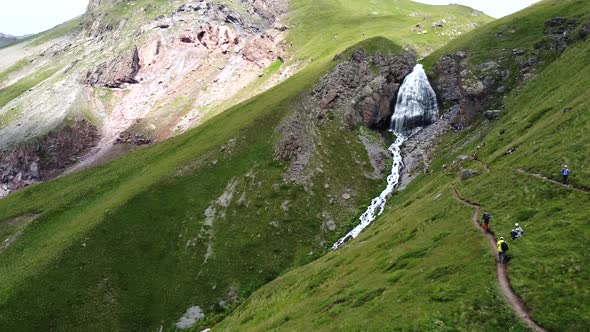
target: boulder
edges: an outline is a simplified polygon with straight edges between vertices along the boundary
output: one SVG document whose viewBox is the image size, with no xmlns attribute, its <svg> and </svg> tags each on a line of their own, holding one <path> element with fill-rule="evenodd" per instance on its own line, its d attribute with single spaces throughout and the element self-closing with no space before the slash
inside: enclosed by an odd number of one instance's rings
<svg viewBox="0 0 590 332">
<path fill-rule="evenodd" d="M 482 81 L 475 78 L 471 78 L 469 79 L 464 79 L 463 82 L 462 88 L 464 92 L 467 96 L 477 96 L 481 95 L 484 91 L 485 87 L 483 82 Z"/>
<path fill-rule="evenodd" d="M 459 175 L 461 180 L 464 181 L 477 175 L 479 173 L 475 170 L 468 169 L 464 169 L 462 170 L 461 170 Z"/>
<path fill-rule="evenodd" d="M 485 111 L 483 115 L 488 120 L 495 120 L 501 117 L 502 112 L 499 110 L 488 110 L 490 111 Z"/>
<path fill-rule="evenodd" d="M 444 26 L 442 21 L 438 21 L 432 24 L 432 28 L 443 28 Z"/>
<path fill-rule="evenodd" d="M 110 61 L 99 64 L 94 71 L 88 71 L 83 81 L 86 84 L 92 86 L 100 86 L 112 88 L 119 88 L 126 83 L 133 84 L 138 83 L 136 77 L 140 69 L 140 60 L 138 48 L 136 46 L 132 51 L 124 53 Z"/>
</svg>

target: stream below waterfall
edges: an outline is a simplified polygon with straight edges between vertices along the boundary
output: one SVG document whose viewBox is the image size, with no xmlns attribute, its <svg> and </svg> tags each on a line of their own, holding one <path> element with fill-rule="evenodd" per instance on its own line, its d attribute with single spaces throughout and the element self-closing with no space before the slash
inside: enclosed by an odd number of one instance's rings
<svg viewBox="0 0 590 332">
<path fill-rule="evenodd" d="M 438 118 L 439 113 L 437 104 L 436 95 L 429 82 L 425 72 L 421 64 L 417 64 L 409 75 L 406 76 L 399 90 L 395 107 L 391 120 L 391 130 L 396 137 L 395 142 L 388 148 L 393 157 L 393 162 L 391 174 L 387 178 L 387 185 L 380 195 L 373 199 L 367 209 L 360 217 L 360 223 L 353 229 L 343 237 L 333 244 L 332 251 L 338 248 L 348 241 L 355 238 L 379 216 L 383 213 L 387 200 L 397 187 L 401 177 L 401 173 L 404 167 L 401 152 L 401 147 L 403 144 L 416 128 L 426 126 L 435 122 Z"/>
</svg>

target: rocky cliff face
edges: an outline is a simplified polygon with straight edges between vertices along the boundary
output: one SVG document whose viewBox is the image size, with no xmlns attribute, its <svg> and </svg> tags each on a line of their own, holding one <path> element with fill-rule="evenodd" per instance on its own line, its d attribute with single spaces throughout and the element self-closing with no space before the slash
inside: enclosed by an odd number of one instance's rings
<svg viewBox="0 0 590 332">
<path fill-rule="evenodd" d="M 459 108 L 458 116 L 453 122 L 457 128 L 463 128 L 470 124 L 477 115 L 489 109 L 503 108 L 503 96 L 534 76 L 537 71 L 563 53 L 568 46 L 585 39 L 590 33 L 590 22 L 583 22 L 578 19 L 558 17 L 545 22 L 543 26 L 538 28 L 543 30 L 544 34 L 543 38 L 528 48 L 523 44 L 523 48 L 503 49 L 489 58 L 478 57 L 478 60 L 473 60 L 469 51 L 461 51 L 441 57 L 433 68 L 434 86 L 441 104 L 446 108 Z M 515 31 L 506 30 L 496 33 L 496 38 L 501 40 Z M 496 118 L 496 114 L 488 113 L 489 117 Z"/>
<path fill-rule="evenodd" d="M 20 144 L 12 149 L 3 151 L 0 161 L 0 198 L 11 192 L 32 184 L 50 179 L 61 173 L 68 167 L 76 163 L 82 155 L 97 143 L 99 136 L 97 128 L 89 122 L 83 120 L 52 131 L 41 139 Z"/>
<path fill-rule="evenodd" d="M 108 62 L 101 63 L 94 71 L 87 72 L 84 83 L 91 86 L 100 86 L 110 88 L 121 88 L 125 84 L 131 84 L 138 83 L 135 78 L 140 69 L 138 48 L 134 48 L 134 50 L 120 55 L 120 56 Z"/>
<path fill-rule="evenodd" d="M 378 130 L 385 130 L 389 128 L 389 124 L 397 97 L 397 92 L 405 76 L 409 74 L 416 63 L 416 55 L 410 51 L 399 55 L 386 55 L 379 53 L 370 56 L 364 50 L 360 49 L 355 51 L 318 82 L 311 93 L 305 96 L 301 111 L 295 112 L 285 120 L 278 130 L 282 137 L 275 146 L 274 159 L 288 161 L 292 164 L 285 175 L 285 180 L 304 185 L 312 178 L 317 170 L 310 169 L 309 164 L 311 156 L 317 148 L 318 131 L 330 120 L 335 118 L 341 130 L 352 131 L 359 125 Z M 384 146 L 371 146 L 367 147 L 373 165 L 381 165 L 374 171 L 380 175 L 385 165 L 384 160 L 390 156 Z"/>
<path fill-rule="evenodd" d="M 379 53 L 368 57 L 364 51 L 358 50 L 351 55 L 350 59 L 338 65 L 332 73 L 321 80 L 314 91 L 316 98 L 320 99 L 320 109 L 325 113 L 332 109 L 339 109 L 344 105 L 349 127 L 353 127 L 360 123 L 370 128 L 384 130 L 389 129 L 391 116 L 396 102 L 399 88 L 404 79 L 412 70 L 416 63 L 416 55 L 410 51 L 400 55 L 390 56 Z"/>
<path fill-rule="evenodd" d="M 286 1 L 242 1 L 241 5 L 248 9 L 245 13 L 225 4 L 203 0 L 183 2 L 169 13 L 141 26 L 134 36 L 136 42 L 131 50 L 124 50 L 113 58 L 107 59 L 84 73 L 81 80 L 87 87 L 102 87 L 112 89 L 123 89 L 126 93 L 117 93 L 118 99 L 111 113 L 103 124 L 103 137 L 94 156 L 88 159 L 90 163 L 105 154 L 115 142 L 127 142 L 129 137 L 142 136 L 142 142 L 158 141 L 180 133 L 199 123 L 207 112 L 230 99 L 248 85 L 259 78 L 263 70 L 276 61 L 284 61 L 287 57 L 287 45 L 284 41 L 284 30 L 279 21 L 286 8 Z M 96 27 L 106 24 L 94 22 L 85 35 L 91 35 L 98 32 L 101 40 L 114 39 L 117 33 Z M 253 91 L 234 101 L 236 102 L 252 95 Z"/>
</svg>

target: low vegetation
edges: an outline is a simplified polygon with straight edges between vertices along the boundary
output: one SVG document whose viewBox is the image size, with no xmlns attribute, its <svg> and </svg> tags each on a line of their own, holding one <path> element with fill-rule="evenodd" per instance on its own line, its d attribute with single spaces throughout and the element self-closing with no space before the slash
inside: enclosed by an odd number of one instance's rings
<svg viewBox="0 0 590 332">
<path fill-rule="evenodd" d="M 462 196 L 481 205 L 493 215 L 491 226 L 496 235 L 508 238 L 514 223 L 519 223 L 526 230 L 523 238 L 511 242 L 509 270 L 512 286 L 527 304 L 535 321 L 548 330 L 579 331 L 590 326 L 588 293 L 583 290 L 590 274 L 583 267 L 590 263 L 583 249 L 589 238 L 585 208 L 590 202 L 589 194 L 520 173 L 518 168 L 559 181 L 563 163 L 578 171 L 570 179 L 571 186 L 587 189 L 589 180 L 587 156 L 590 150 L 584 135 L 590 128 L 587 96 L 590 42 L 585 40 L 574 45 L 518 91 L 512 92 L 507 98 L 505 115 L 495 122 L 480 119 L 468 130 L 456 133 L 447 133 L 440 144 L 429 175 L 421 176 L 406 189 L 394 196 L 386 212 L 365 233 L 342 249 L 284 275 L 258 291 L 229 317 L 214 328 L 224 330 L 344 330 L 377 330 L 382 329 L 432 331 L 477 330 L 526 330 L 503 301 L 496 284 L 493 260 L 484 236 L 471 225 L 471 211 L 452 198 L 451 185 L 455 183 Z M 539 8 L 550 8 L 562 15 L 569 4 L 558 5 L 548 0 L 530 10 L 534 15 Z M 525 20 L 527 11 L 493 26 L 498 30 Z M 458 173 L 462 168 L 477 170 L 477 176 L 462 182 L 458 180 Z M 482 145 L 478 162 L 457 158 L 474 153 L 477 145 Z M 547 9 L 545 16 L 534 19 L 542 32 L 543 22 L 555 14 Z M 453 43 L 461 48 L 470 44 L 460 39 Z M 487 43 L 480 35 L 476 43 Z"/>
<path fill-rule="evenodd" d="M 199 304 L 207 314 L 206 324 L 215 323 L 257 288 L 289 269 L 317 258 L 340 234 L 324 230 L 322 214 L 328 214 L 338 221 L 353 221 L 370 198 L 378 192 L 384 181 L 361 176 L 371 167 L 366 152 L 358 139 L 358 131 L 342 132 L 339 126 L 328 123 L 319 133 L 324 148 L 320 154 L 323 162 L 332 165 L 307 186 L 291 184 L 282 180 L 289 163 L 272 160 L 274 144 L 281 134 L 274 129 L 285 116 L 301 108 L 300 98 L 324 72 L 337 63 L 327 62 L 315 65 L 265 94 L 225 112 L 186 134 L 152 147 L 137 151 L 108 165 L 23 190 L 0 201 L 0 220 L 6 220 L 28 213 L 40 215 L 0 257 L 0 319 L 8 329 L 34 329 L 52 322 L 61 329 L 154 329 L 161 325 L 170 326 L 190 307 Z M 400 48 L 383 39 L 362 45 L 373 50 L 400 52 Z M 355 195 L 348 201 L 338 200 L 330 206 L 328 194 L 338 198 L 345 189 L 354 189 Z M 345 179 L 338 174 L 360 174 Z M 209 220 L 210 208 L 215 209 L 214 218 Z M 342 140 L 351 142 L 342 146 Z"/>
<path fill-rule="evenodd" d="M 12 100 L 16 98 L 28 90 L 33 88 L 40 83 L 44 81 L 50 77 L 57 72 L 58 68 L 50 68 L 32 74 L 28 76 L 21 79 L 15 83 L 11 85 L 4 88 L 0 89 L 0 109 Z"/>
<path fill-rule="evenodd" d="M 335 252 L 328 252 L 329 245 L 349 228 L 385 182 L 361 176 L 371 165 L 358 136 L 362 129 L 341 130 L 334 115 L 317 131 L 321 149 L 316 156 L 326 165 L 311 183 L 300 186 L 282 179 L 289 163 L 273 159 L 274 146 L 280 137 L 279 124 L 293 112 L 305 110 L 302 99 L 320 77 L 338 63 L 331 59 L 354 43 L 376 35 L 386 36 L 356 45 L 370 52 L 401 52 L 391 39 L 405 46 L 414 45 L 424 55 L 455 36 L 437 34 L 430 24 L 452 16 L 456 19 L 442 28 L 465 31 L 490 19 L 462 6 L 431 7 L 409 1 L 379 2 L 293 0 L 289 26 L 297 60 L 311 61 L 305 70 L 267 92 L 215 116 L 202 125 L 168 141 L 129 154 L 109 164 L 27 188 L 0 200 L 0 236 L 12 241 L 0 250 L 0 320 L 5 330 L 170 330 L 187 309 L 198 305 L 207 316 L 192 328 L 237 331 L 295 330 L 520 331 L 527 330 L 501 296 L 495 277 L 494 258 L 483 235 L 471 223 L 472 210 L 454 199 L 450 188 L 455 184 L 462 196 L 492 212 L 491 229 L 499 236 L 507 236 L 515 221 L 524 226 L 525 237 L 511 242 L 509 270 L 513 289 L 526 301 L 533 319 L 548 330 L 581 331 L 590 326 L 590 305 L 586 288 L 589 260 L 585 251 L 590 235 L 587 225 L 588 194 L 518 172 L 539 173 L 557 181 L 564 162 L 572 168 L 571 185 L 584 190 L 590 187 L 587 134 L 590 127 L 587 88 L 590 84 L 590 40 L 580 41 L 546 64 L 536 76 L 507 96 L 504 115 L 494 122 L 478 118 L 470 129 L 443 135 L 428 174 L 421 176 L 391 198 L 383 215 L 361 235 Z M 428 65 L 447 52 L 491 46 L 494 32 L 529 23 L 537 28 L 515 28 L 514 39 L 501 46 L 528 45 L 530 34 L 537 36 L 548 15 L 584 15 L 589 12 L 581 0 L 548 1 L 457 40 L 425 60 Z M 30 76 L 0 91 L 0 107 L 31 87 L 53 74 L 49 71 Z M 460 182 L 457 174 L 463 167 L 478 171 L 474 177 Z M 472 154 L 480 144 L 479 162 L 457 157 Z M 323 224 L 328 214 L 338 223 L 331 232 Z M 344 203 L 341 193 L 349 189 L 355 193 Z M 104 101 L 111 100 L 111 92 L 104 92 Z M 419 23 L 426 34 L 414 30 Z M 278 70 L 277 62 L 268 71 Z M 115 11 L 113 18 L 125 15 Z"/>
</svg>

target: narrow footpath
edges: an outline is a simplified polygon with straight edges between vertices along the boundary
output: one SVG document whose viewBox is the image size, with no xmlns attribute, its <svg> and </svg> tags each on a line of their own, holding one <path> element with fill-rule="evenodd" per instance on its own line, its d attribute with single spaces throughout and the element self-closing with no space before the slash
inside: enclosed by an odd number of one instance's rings
<svg viewBox="0 0 590 332">
<path fill-rule="evenodd" d="M 506 264 L 499 264 L 495 237 L 491 234 L 484 231 L 479 222 L 480 206 L 461 197 L 454 184 L 452 190 L 454 197 L 463 204 L 473 208 L 474 212 L 472 219 L 473 225 L 484 234 L 488 240 L 492 252 L 496 257 L 496 274 L 501 292 L 510 306 L 512 307 L 514 311 L 526 324 L 530 328 L 535 331 L 544 332 L 546 331 L 532 320 L 530 317 L 530 313 L 525 303 L 513 290 L 510 283 Z"/>
<path fill-rule="evenodd" d="M 589 190 L 576 187 L 569 185 L 565 185 L 562 183 L 558 181 L 550 179 L 548 177 L 541 175 L 543 174 L 530 173 L 520 168 L 516 170 L 519 172 L 519 173 L 534 177 L 543 180 L 543 181 L 552 183 L 558 185 L 562 187 L 576 191 L 587 194 L 590 193 L 590 191 Z"/>
</svg>

